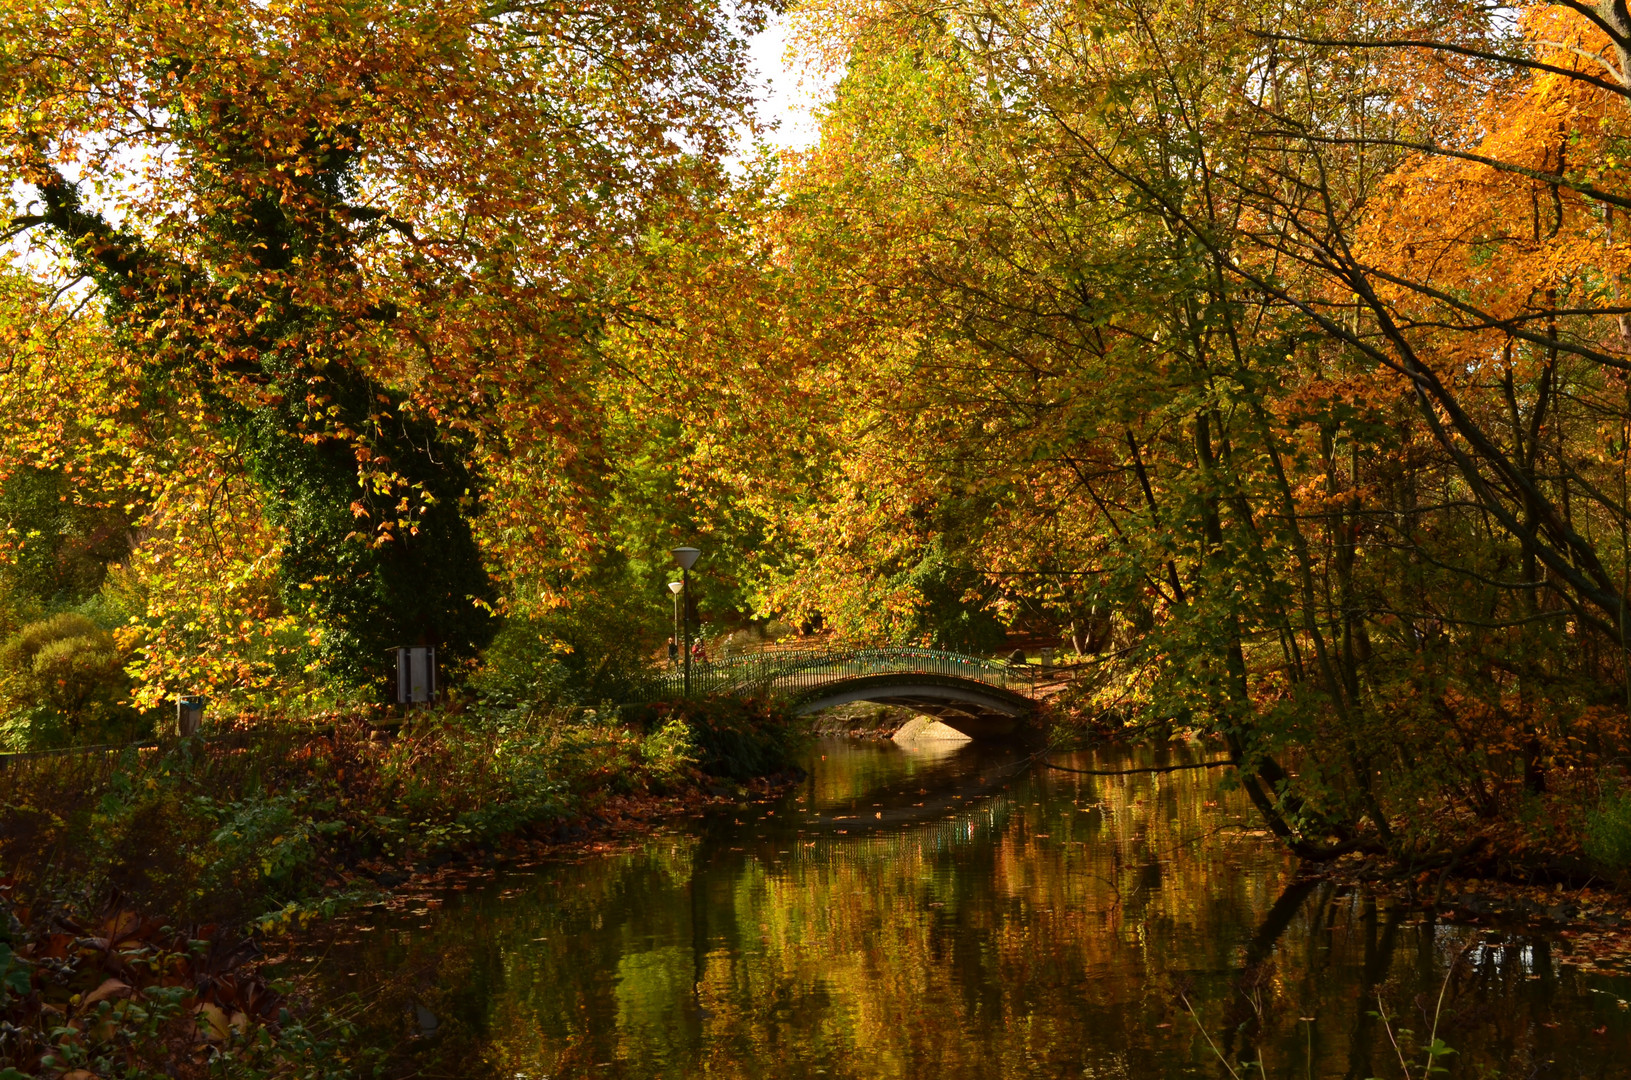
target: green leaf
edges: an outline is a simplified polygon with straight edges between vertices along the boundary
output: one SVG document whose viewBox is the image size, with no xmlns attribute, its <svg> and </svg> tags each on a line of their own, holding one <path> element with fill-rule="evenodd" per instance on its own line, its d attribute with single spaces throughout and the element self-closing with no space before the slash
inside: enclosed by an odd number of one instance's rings
<svg viewBox="0 0 1631 1080">
<path fill-rule="evenodd" d="M 4 1003 L 14 994 L 19 996 L 27 994 L 31 987 L 31 982 L 28 963 L 15 955 L 10 945 L 0 942 L 0 1003 Z"/>
</svg>

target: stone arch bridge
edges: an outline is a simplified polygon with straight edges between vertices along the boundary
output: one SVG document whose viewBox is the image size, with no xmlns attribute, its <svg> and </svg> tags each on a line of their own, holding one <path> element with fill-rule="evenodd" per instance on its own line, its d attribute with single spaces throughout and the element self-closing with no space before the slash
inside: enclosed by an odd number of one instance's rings
<svg viewBox="0 0 1631 1080">
<path fill-rule="evenodd" d="M 720 694 L 780 698 L 801 715 L 856 701 L 900 706 L 931 716 L 975 740 L 1012 739 L 1025 735 L 1039 702 L 1033 668 L 954 652 L 916 647 L 769 649 L 692 665 L 691 695 Z M 677 697 L 683 693 L 684 673 L 678 670 L 664 679 L 664 696 Z"/>
</svg>

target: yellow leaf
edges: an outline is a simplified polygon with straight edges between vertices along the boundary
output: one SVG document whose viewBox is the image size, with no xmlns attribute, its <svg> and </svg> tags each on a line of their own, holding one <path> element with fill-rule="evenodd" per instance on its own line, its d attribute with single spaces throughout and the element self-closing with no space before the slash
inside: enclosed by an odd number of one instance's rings
<svg viewBox="0 0 1631 1080">
<path fill-rule="evenodd" d="M 195 1024 L 199 1038 L 209 1041 L 220 1041 L 227 1037 L 232 1027 L 225 1012 L 218 1006 L 208 1003 L 199 1004 L 195 1017 Z"/>
</svg>

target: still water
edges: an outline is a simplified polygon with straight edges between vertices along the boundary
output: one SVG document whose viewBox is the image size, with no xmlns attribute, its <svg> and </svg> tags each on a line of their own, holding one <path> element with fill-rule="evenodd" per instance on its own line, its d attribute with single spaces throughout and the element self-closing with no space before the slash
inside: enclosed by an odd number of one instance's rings
<svg viewBox="0 0 1631 1080">
<path fill-rule="evenodd" d="M 616 852 L 553 862 L 460 891 L 429 895 L 400 910 L 374 912 L 320 949 L 322 977 L 371 1006 L 365 1017 L 426 1075 L 629 1078 L 668 1077 L 796 1078 L 1230 1077 L 1291 1078 L 1421 1077 L 1435 1011 L 1450 1076 L 1631 1077 L 1631 979 L 1578 971 L 1564 962 L 1566 942 L 1438 922 L 1352 890 L 1296 880 L 1296 865 L 1257 828 L 1248 805 L 1215 768 L 1101 777 L 1066 772 L 975 744 L 822 742 L 812 751 L 808 780 L 785 797 L 692 821 Z M 1179 748 L 1053 756 L 1058 765 L 1101 770 L 1197 762 L 1199 751 Z"/>
</svg>

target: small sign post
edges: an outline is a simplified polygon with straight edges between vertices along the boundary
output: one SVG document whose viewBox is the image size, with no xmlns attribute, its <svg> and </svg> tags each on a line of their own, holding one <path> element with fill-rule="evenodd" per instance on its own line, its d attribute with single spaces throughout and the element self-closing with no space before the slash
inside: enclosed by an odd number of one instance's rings
<svg viewBox="0 0 1631 1080">
<path fill-rule="evenodd" d="M 400 704 L 423 704 L 435 699 L 437 693 L 436 668 L 436 652 L 434 648 L 397 648 L 397 699 Z"/>
</svg>

